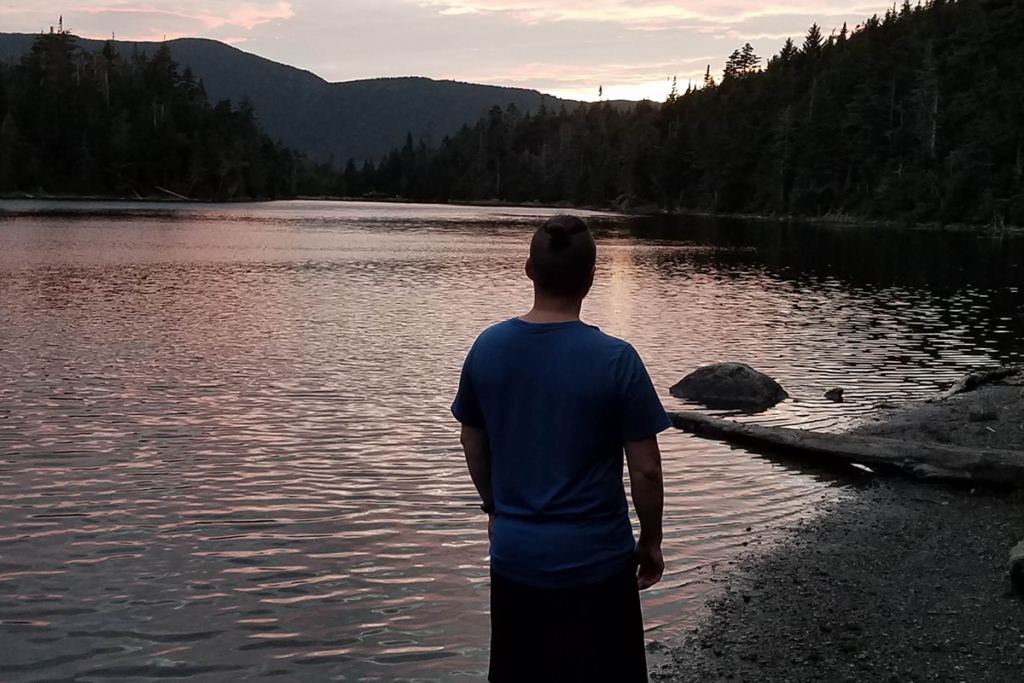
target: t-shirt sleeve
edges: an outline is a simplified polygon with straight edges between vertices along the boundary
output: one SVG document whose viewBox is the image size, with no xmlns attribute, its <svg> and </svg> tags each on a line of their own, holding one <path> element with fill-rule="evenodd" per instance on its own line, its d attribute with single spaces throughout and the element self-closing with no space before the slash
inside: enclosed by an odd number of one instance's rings
<svg viewBox="0 0 1024 683">
<path fill-rule="evenodd" d="M 483 428 L 485 425 L 477 394 L 473 385 L 472 370 L 472 364 L 475 347 L 469 353 L 463 365 L 457 395 L 451 407 L 451 412 L 457 421 L 470 427 Z"/>
<path fill-rule="evenodd" d="M 661 403 L 647 370 L 639 355 L 632 346 L 628 346 L 621 356 L 619 372 L 620 383 L 619 394 L 619 435 L 623 442 L 641 441 L 650 438 L 671 427 L 671 422 Z"/>
</svg>

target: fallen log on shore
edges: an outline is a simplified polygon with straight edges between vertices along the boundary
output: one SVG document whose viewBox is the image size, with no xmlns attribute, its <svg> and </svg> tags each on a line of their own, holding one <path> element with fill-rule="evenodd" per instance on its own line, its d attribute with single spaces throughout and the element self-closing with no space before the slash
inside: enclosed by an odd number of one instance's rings
<svg viewBox="0 0 1024 683">
<path fill-rule="evenodd" d="M 1011 551 L 1009 565 L 1011 581 L 1016 591 L 1024 596 L 1024 540 Z"/>
<path fill-rule="evenodd" d="M 835 461 L 897 471 L 921 480 L 966 482 L 1004 487 L 1024 487 L 1024 452 L 1019 451 L 961 447 L 837 433 L 823 433 L 789 428 L 769 427 L 714 418 L 694 411 L 670 413 L 674 427 L 701 437 L 716 439 L 747 446 L 829 458 Z"/>
<path fill-rule="evenodd" d="M 183 195 L 160 186 L 154 185 L 154 188 L 166 194 L 175 199 L 186 201 L 192 201 L 191 199 Z"/>
<path fill-rule="evenodd" d="M 983 386 L 1024 372 L 1024 365 L 1010 365 L 970 373 L 961 378 L 948 390 L 933 400 L 942 401 L 957 395 L 975 390 Z"/>
</svg>

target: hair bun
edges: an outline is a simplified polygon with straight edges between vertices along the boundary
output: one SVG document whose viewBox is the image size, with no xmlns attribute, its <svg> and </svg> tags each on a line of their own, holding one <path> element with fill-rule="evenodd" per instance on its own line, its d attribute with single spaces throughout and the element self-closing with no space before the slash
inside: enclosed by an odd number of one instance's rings
<svg viewBox="0 0 1024 683">
<path fill-rule="evenodd" d="M 586 225 L 580 220 L 574 217 L 564 216 L 560 216 L 548 221 L 542 228 L 548 237 L 550 247 L 554 249 L 562 249 L 567 248 L 571 244 L 573 236 L 581 233 L 587 230 Z"/>
</svg>

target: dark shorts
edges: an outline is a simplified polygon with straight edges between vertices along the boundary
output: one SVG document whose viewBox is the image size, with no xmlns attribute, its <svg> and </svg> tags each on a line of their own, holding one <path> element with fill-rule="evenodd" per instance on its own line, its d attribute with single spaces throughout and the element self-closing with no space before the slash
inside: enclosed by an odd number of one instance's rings
<svg viewBox="0 0 1024 683">
<path fill-rule="evenodd" d="M 572 589 L 544 589 L 525 586 L 500 577 L 491 571 L 491 621 L 492 627 L 489 681 L 493 683 L 568 683 L 583 682 L 646 683 L 648 679 L 641 607 L 635 571 L 630 571 L 598 584 Z"/>
</svg>

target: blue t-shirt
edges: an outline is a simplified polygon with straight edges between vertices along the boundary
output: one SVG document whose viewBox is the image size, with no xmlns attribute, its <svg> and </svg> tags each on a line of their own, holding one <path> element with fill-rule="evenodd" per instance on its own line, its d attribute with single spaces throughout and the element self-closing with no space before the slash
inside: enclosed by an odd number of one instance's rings
<svg viewBox="0 0 1024 683">
<path fill-rule="evenodd" d="M 491 568 L 509 580 L 538 587 L 559 588 L 598 583 L 634 566 L 634 541 L 623 481 L 624 443 L 648 439 L 671 426 L 641 359 L 632 346 L 579 321 L 539 324 L 513 319 L 488 328 L 476 341 L 466 359 L 452 413 L 460 423 L 486 430 L 490 442 L 492 486 L 496 511 L 491 546 Z"/>
</svg>

